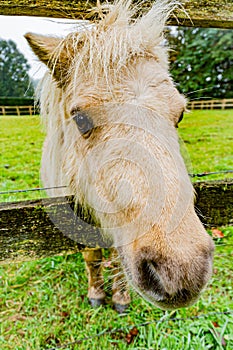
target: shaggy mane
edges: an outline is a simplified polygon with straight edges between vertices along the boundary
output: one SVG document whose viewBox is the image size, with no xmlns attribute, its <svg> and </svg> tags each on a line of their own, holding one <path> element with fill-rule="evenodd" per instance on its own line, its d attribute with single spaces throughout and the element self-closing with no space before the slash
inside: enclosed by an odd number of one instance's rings
<svg viewBox="0 0 233 350">
<path fill-rule="evenodd" d="M 91 16 L 96 14 L 98 19 L 78 27 L 76 31 L 71 33 L 60 41 L 59 45 L 55 49 L 52 58 L 54 69 L 61 56 L 65 52 L 67 62 L 65 75 L 65 80 L 70 83 L 69 88 L 69 96 L 77 95 L 77 89 L 85 82 L 92 86 L 91 94 L 96 90 L 105 92 L 102 94 L 107 96 L 106 87 L 111 94 L 112 89 L 116 88 L 119 77 L 126 76 L 127 69 L 136 58 L 150 57 L 158 60 L 160 64 L 163 68 L 168 69 L 167 51 L 163 43 L 163 32 L 166 20 L 174 9 L 181 4 L 175 0 L 157 0 L 150 10 L 143 8 L 143 1 L 136 4 L 132 4 L 132 0 L 117 0 L 112 4 L 98 4 L 91 12 Z M 48 128 L 54 128 L 55 124 L 61 124 L 54 116 L 50 116 L 50 113 L 54 114 L 54 107 L 58 105 L 62 98 L 62 91 L 59 89 L 50 72 L 47 72 L 39 85 L 37 94 L 41 107 L 41 113 Z M 86 89 L 84 94 L 88 95 L 88 89 Z"/>
<path fill-rule="evenodd" d="M 139 8 L 143 8 L 143 2 L 136 4 L 132 4 L 132 0 L 121 0 L 111 4 L 99 5 L 92 10 L 92 14 L 97 13 L 99 20 L 94 21 L 92 26 L 89 24 L 76 32 L 69 34 L 61 43 L 60 50 L 57 51 L 59 56 L 59 51 L 66 48 L 66 52 L 71 54 L 69 62 L 71 63 L 69 68 L 68 75 L 75 82 L 81 71 L 85 71 L 86 79 L 93 82 L 95 85 L 99 85 L 99 80 L 104 76 L 110 86 L 113 84 L 121 69 L 126 66 L 134 57 L 154 57 L 159 60 L 162 65 L 167 69 L 167 60 L 166 49 L 161 44 L 163 40 L 163 32 L 166 20 L 172 11 L 178 6 L 178 2 L 166 0 L 156 1 L 150 10 L 139 12 Z"/>
</svg>

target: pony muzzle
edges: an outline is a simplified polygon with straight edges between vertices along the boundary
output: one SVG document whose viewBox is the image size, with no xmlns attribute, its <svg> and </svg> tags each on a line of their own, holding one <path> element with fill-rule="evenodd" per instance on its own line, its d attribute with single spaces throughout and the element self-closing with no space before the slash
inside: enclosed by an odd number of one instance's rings
<svg viewBox="0 0 233 350">
<path fill-rule="evenodd" d="M 209 250 L 200 252 L 188 261 L 172 257 L 161 258 L 157 257 L 150 259 L 153 254 L 149 249 L 149 253 L 146 258 L 142 252 L 138 253 L 138 256 L 135 260 L 136 263 L 134 267 L 138 272 L 131 274 L 137 277 L 132 280 L 132 283 L 136 290 L 146 299 L 162 309 L 175 309 L 189 306 L 195 302 L 196 302 L 207 283 L 212 273 L 212 257 L 213 247 L 211 244 Z"/>
</svg>

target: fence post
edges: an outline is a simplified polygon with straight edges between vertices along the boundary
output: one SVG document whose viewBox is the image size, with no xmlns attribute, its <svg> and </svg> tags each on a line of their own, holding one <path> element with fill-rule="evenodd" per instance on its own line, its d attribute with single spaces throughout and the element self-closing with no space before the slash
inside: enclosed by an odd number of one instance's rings
<svg viewBox="0 0 233 350">
<path fill-rule="evenodd" d="M 18 116 L 20 116 L 20 109 L 17 105 L 16 107 L 16 111 Z"/>
<path fill-rule="evenodd" d="M 222 102 L 222 109 L 221 107 L 222 110 L 225 109 L 226 103 L 226 99 L 223 99 Z"/>
</svg>

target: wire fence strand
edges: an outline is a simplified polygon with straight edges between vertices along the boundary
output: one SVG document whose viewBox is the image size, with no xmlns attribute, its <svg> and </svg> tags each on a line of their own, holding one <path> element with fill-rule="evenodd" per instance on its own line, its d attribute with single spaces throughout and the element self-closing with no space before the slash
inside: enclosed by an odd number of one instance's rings
<svg viewBox="0 0 233 350">
<path fill-rule="evenodd" d="M 66 188 L 69 186 L 61 185 L 60 186 L 48 187 L 42 187 L 25 189 L 13 190 L 0 191 L 0 195 L 11 194 L 22 193 L 38 191 L 44 191 L 58 189 Z M 199 177 L 204 177 L 212 175 L 224 174 L 233 173 L 233 170 L 229 169 L 231 170 L 218 171 L 214 172 L 206 172 L 193 174 L 189 173 L 188 175 L 192 178 Z"/>
<path fill-rule="evenodd" d="M 203 177 L 212 175 L 221 174 L 233 173 L 233 170 L 223 170 L 223 171 L 207 172 L 200 173 L 194 174 L 190 174 L 189 172 L 189 176 L 193 178 L 196 177 Z"/>
<path fill-rule="evenodd" d="M 36 191 L 45 191 L 55 189 L 67 188 L 67 186 L 62 186 L 62 185 L 60 186 L 49 187 L 37 188 L 31 188 L 27 189 L 13 190 L 1 191 L 0 194 L 1 195 L 17 193 L 22 193 Z"/>
</svg>

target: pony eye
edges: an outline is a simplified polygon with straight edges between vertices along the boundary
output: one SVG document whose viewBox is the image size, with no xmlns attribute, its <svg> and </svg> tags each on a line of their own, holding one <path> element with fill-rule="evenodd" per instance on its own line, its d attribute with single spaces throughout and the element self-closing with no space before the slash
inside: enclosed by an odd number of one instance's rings
<svg viewBox="0 0 233 350">
<path fill-rule="evenodd" d="M 176 128 L 178 128 L 178 124 L 182 121 L 184 114 L 183 112 L 182 112 L 176 124 Z"/>
<path fill-rule="evenodd" d="M 182 121 L 184 114 L 183 112 L 182 112 L 179 118 L 178 123 L 180 123 Z"/>
<path fill-rule="evenodd" d="M 78 111 L 76 111 L 73 116 L 73 119 L 76 123 L 79 130 L 83 137 L 88 138 L 90 135 L 94 126 L 92 121 L 91 118 L 88 117 L 88 115 L 82 112 Z"/>
</svg>

